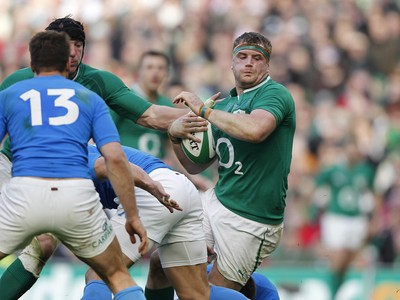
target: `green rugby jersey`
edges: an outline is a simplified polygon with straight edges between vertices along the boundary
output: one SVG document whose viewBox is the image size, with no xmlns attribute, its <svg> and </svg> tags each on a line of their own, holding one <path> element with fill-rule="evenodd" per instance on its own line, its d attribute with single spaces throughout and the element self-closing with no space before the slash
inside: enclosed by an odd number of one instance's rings
<svg viewBox="0 0 400 300">
<path fill-rule="evenodd" d="M 363 215 L 369 211 L 368 207 L 371 207 L 371 203 L 365 203 L 370 201 L 372 194 L 375 171 L 372 165 L 363 161 L 353 166 L 349 166 L 345 164 L 341 164 L 335 165 L 321 171 L 316 177 L 316 186 L 319 187 L 325 186 L 329 188 L 330 196 L 327 208 L 327 211 L 336 214 L 351 216 L 356 216 Z"/>
<path fill-rule="evenodd" d="M 164 158 L 166 154 L 165 150 L 168 139 L 166 132 L 164 132 L 138 125 L 130 119 L 126 118 L 111 110 L 111 115 L 115 123 L 121 138 L 121 144 L 132 147 L 151 154 L 160 158 Z M 150 103 L 159 105 L 173 107 L 171 100 L 161 95 L 159 95 L 155 101 Z M 134 92 L 147 100 L 139 88 L 135 86 L 133 89 Z"/>
<path fill-rule="evenodd" d="M 97 69 L 85 64 L 81 64 L 77 74 L 73 80 L 81 84 L 99 95 L 114 112 L 135 122 L 151 105 L 150 103 L 136 94 L 124 84 L 122 80 L 112 73 L 107 71 Z M 4 80 L 0 86 L 0 90 L 3 90 L 15 83 L 27 79 L 31 78 L 35 75 L 30 68 L 24 68 L 13 73 Z M 1 152 L 11 159 L 10 142 L 8 138 L 4 143 Z"/>
<path fill-rule="evenodd" d="M 286 195 L 288 187 L 288 177 L 292 156 L 292 148 L 296 125 L 295 105 L 291 95 L 285 87 L 269 78 L 254 88 L 246 90 L 240 95 L 236 95 L 236 89 L 232 89 L 229 96 L 222 101 L 215 104 L 214 109 L 241 114 L 247 114 L 256 109 L 263 109 L 273 114 L 276 120 L 277 127 L 262 143 L 251 143 L 235 139 L 213 126 L 213 132 L 219 163 L 219 179 L 215 188 L 216 195 L 222 204 L 232 211 L 248 219 L 267 224 L 279 224 L 283 221 Z"/>
</svg>

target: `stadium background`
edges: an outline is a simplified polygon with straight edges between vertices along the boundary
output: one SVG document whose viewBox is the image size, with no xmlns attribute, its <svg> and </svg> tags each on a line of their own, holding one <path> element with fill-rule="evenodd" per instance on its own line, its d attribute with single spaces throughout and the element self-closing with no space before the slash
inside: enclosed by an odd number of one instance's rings
<svg viewBox="0 0 400 300">
<path fill-rule="evenodd" d="M 330 162 L 342 149 L 333 145 L 352 129 L 364 151 L 377 166 L 376 193 L 383 203 L 382 216 L 377 226 L 375 240 L 359 254 L 341 292 L 340 300 L 389 299 L 400 299 L 399 255 L 400 251 L 400 0 L 230 0 L 57 0 L 0 0 L 0 80 L 17 69 L 29 65 L 27 44 L 32 34 L 44 29 L 52 19 L 70 14 L 85 24 L 87 37 L 84 60 L 88 64 L 117 73 L 130 87 L 135 80 L 135 69 L 141 52 L 150 49 L 163 50 L 172 58 L 171 78 L 165 88 L 165 94 L 172 97 L 183 89 L 196 92 L 205 99 L 218 90 L 225 95 L 234 84 L 230 69 L 232 40 L 244 31 L 260 31 L 272 40 L 271 77 L 288 87 L 293 94 L 297 108 L 297 127 L 289 185 L 284 237 L 278 250 L 262 266 L 259 271 L 267 275 L 278 287 L 282 300 L 328 299 L 328 288 L 325 282 L 327 262 L 319 241 L 318 224 L 312 216 L 312 182 L 319 167 Z M 85 267 L 61 248 L 44 271 L 43 277 L 23 299 L 79 299 L 82 290 Z M 148 263 L 144 260 L 131 271 L 140 284 L 145 281 Z"/>
</svg>

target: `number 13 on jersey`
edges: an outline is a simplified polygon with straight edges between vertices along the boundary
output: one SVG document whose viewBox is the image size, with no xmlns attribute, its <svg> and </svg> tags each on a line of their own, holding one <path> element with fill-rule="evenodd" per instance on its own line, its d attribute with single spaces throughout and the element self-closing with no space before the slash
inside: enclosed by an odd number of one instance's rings
<svg viewBox="0 0 400 300">
<path fill-rule="evenodd" d="M 47 94 L 45 97 L 53 96 L 57 96 L 54 102 L 54 107 L 61 107 L 66 109 L 66 113 L 62 116 L 50 117 L 48 119 L 49 124 L 55 126 L 72 124 L 78 119 L 79 113 L 79 106 L 74 102 L 70 100 L 75 94 L 75 89 L 47 89 Z M 39 126 L 43 125 L 42 108 L 42 96 L 39 91 L 32 89 L 20 95 L 21 99 L 25 101 L 30 101 L 31 119 L 31 126 Z"/>
</svg>

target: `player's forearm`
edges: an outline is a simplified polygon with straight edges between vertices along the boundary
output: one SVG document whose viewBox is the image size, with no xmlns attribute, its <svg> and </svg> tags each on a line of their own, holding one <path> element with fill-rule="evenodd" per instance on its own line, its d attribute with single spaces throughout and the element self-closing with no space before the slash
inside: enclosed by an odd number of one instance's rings
<svg viewBox="0 0 400 300">
<path fill-rule="evenodd" d="M 137 121 L 137 124 L 150 128 L 166 131 L 171 123 L 176 119 L 190 111 L 187 109 L 177 108 L 165 106 L 155 105 L 151 105 L 142 115 Z"/>
<path fill-rule="evenodd" d="M 213 109 L 208 116 L 208 121 L 230 136 L 240 140 L 252 143 L 261 143 L 266 137 L 270 135 L 275 128 L 276 124 L 274 117 L 271 114 L 264 111 L 262 116 L 259 112 L 252 112 L 252 114 L 234 114 L 223 111 Z"/>
<path fill-rule="evenodd" d="M 135 196 L 134 191 L 135 182 L 131 172 L 129 164 L 126 159 L 110 160 L 112 161 L 106 159 L 108 177 L 119 200 L 123 207 L 128 218 L 135 217 L 138 215 Z"/>
<path fill-rule="evenodd" d="M 132 174 L 134 178 L 135 186 L 147 191 L 150 192 L 151 187 L 154 185 L 153 181 L 149 175 L 141 168 L 138 166 L 134 164 L 130 163 L 130 169 Z"/>
</svg>

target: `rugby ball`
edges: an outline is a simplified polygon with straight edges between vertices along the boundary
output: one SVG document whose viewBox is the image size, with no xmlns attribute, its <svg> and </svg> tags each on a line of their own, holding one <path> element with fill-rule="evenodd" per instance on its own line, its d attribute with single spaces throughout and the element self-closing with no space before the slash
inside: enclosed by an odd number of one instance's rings
<svg viewBox="0 0 400 300">
<path fill-rule="evenodd" d="M 212 127 L 210 123 L 208 123 L 208 127 L 207 131 L 199 132 L 195 132 L 191 134 L 200 139 L 202 141 L 199 143 L 194 141 L 190 139 L 183 139 L 181 145 L 182 149 L 185 154 L 193 163 L 198 164 L 204 164 L 209 162 L 216 156 L 214 140 L 213 138 Z"/>
</svg>

